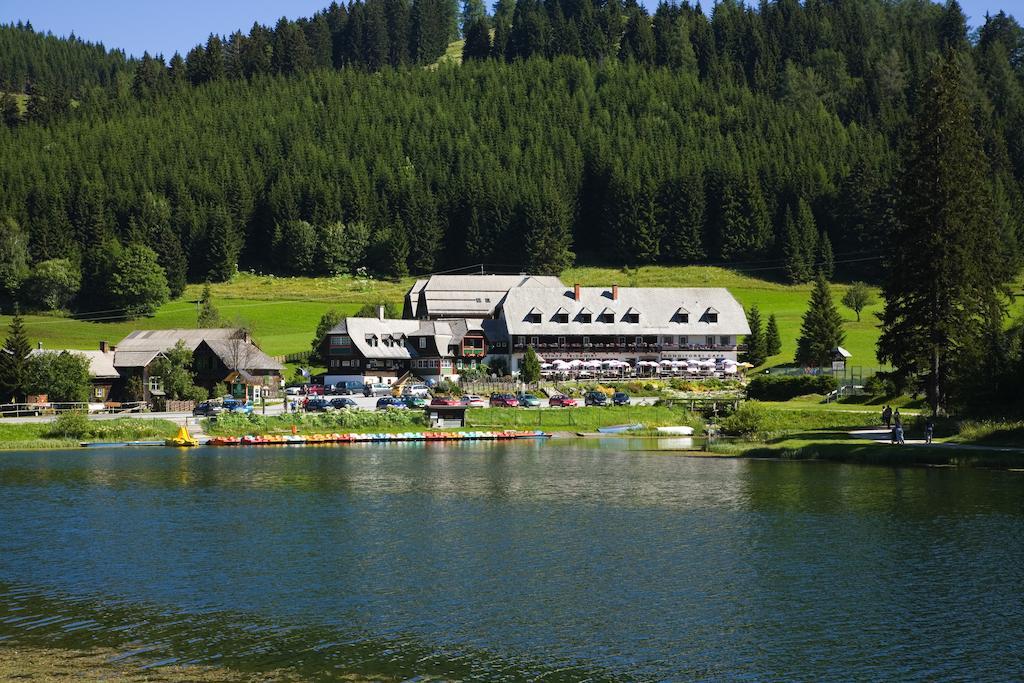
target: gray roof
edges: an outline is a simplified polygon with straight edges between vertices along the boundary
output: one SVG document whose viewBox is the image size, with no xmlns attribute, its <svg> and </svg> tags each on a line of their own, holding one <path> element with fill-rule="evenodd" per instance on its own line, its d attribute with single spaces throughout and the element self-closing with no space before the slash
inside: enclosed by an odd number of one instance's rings
<svg viewBox="0 0 1024 683">
<path fill-rule="evenodd" d="M 221 360 L 229 368 L 240 371 L 249 370 L 274 370 L 279 371 L 283 370 L 283 365 L 269 356 L 252 343 L 244 339 L 218 339 L 214 340 L 206 340 L 207 345 Z M 240 367 L 232 367 L 236 364 Z"/>
<path fill-rule="evenodd" d="M 415 346 L 407 341 L 409 337 L 433 337 L 437 348 L 442 356 L 449 356 L 448 347 L 453 344 L 459 344 L 468 331 L 482 330 L 482 319 L 424 320 L 361 318 L 347 318 L 330 330 L 329 334 L 347 334 L 358 351 L 366 358 L 395 360 L 415 358 L 418 354 Z M 377 341 L 376 346 L 370 342 L 375 336 Z"/>
<path fill-rule="evenodd" d="M 557 277 L 549 276 L 514 275 L 435 275 L 424 281 L 417 281 L 409 293 L 413 315 L 426 315 L 433 318 L 466 316 L 477 317 L 491 317 L 507 292 L 516 288 L 543 288 L 564 286 Z M 418 311 L 418 301 L 421 294 L 426 305 L 426 311 Z"/>
<path fill-rule="evenodd" d="M 238 328 L 212 328 L 210 329 L 176 329 L 142 330 L 133 331 L 116 345 L 114 364 L 117 368 L 132 367 L 145 367 L 159 354 L 174 348 L 179 341 L 183 341 L 188 348 L 193 351 L 204 341 L 217 340 L 238 339 L 244 336 L 244 331 Z"/>
<path fill-rule="evenodd" d="M 502 306 L 502 318 L 510 335 L 738 335 L 748 335 L 750 331 L 743 308 L 726 288 L 618 288 L 618 299 L 613 300 L 611 288 L 580 287 L 580 301 L 575 301 L 573 289 L 561 288 L 515 289 L 509 291 Z M 614 313 L 614 323 L 598 322 L 599 314 L 606 311 Z M 558 309 L 567 309 L 570 315 L 567 323 L 556 322 Z M 529 312 L 535 309 L 541 312 L 541 323 L 527 322 Z M 625 322 L 626 312 L 636 312 L 639 316 L 639 323 Z M 585 309 L 592 312 L 592 322 L 584 323 L 579 314 Z M 717 323 L 710 323 L 705 314 L 710 310 L 718 314 Z M 688 322 L 683 323 L 681 313 L 688 313 Z"/>
<path fill-rule="evenodd" d="M 53 353 L 59 353 L 66 351 L 71 354 L 79 355 L 85 357 L 89 362 L 89 369 L 90 377 L 94 379 L 115 379 L 120 376 L 114 365 L 114 353 L 97 350 L 51 349 L 35 349 L 30 353 L 34 354 Z"/>
</svg>

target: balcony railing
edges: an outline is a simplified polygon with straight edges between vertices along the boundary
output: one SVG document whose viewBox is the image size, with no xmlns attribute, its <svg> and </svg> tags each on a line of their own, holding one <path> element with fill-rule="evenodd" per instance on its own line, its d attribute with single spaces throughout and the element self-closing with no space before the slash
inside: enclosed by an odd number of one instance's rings
<svg viewBox="0 0 1024 683">
<path fill-rule="evenodd" d="M 561 351 L 574 353 L 589 352 L 612 353 L 659 353 L 665 351 L 741 351 L 745 350 L 745 345 L 699 344 L 679 345 L 653 344 L 628 344 L 606 343 L 578 344 L 568 343 L 564 344 L 552 343 L 523 344 L 513 343 L 513 351 L 522 352 L 531 346 L 538 352 L 546 351 L 550 353 Z"/>
</svg>

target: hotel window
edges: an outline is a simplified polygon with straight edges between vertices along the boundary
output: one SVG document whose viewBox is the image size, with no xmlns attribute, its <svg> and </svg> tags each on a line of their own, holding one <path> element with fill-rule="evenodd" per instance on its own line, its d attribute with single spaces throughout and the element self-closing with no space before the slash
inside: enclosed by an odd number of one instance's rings
<svg viewBox="0 0 1024 683">
<path fill-rule="evenodd" d="M 708 313 L 707 316 L 707 321 L 710 323 L 717 323 L 718 321 L 718 313 Z"/>
<path fill-rule="evenodd" d="M 679 342 L 680 346 L 686 346 L 689 344 L 688 337 L 686 336 L 680 336 L 679 338 Z"/>
<path fill-rule="evenodd" d="M 588 336 L 584 336 L 583 338 L 583 342 L 584 346 L 590 346 L 590 337 Z"/>
<path fill-rule="evenodd" d="M 622 347 L 625 343 L 625 338 L 624 336 L 621 336 L 617 337 L 617 344 Z"/>
<path fill-rule="evenodd" d="M 643 337 L 639 336 L 638 336 L 636 337 L 635 338 L 635 343 L 638 347 L 639 346 L 643 344 Z"/>
<path fill-rule="evenodd" d="M 627 312 L 624 317 L 625 322 L 635 324 L 639 323 L 639 312 Z"/>
<path fill-rule="evenodd" d="M 339 363 L 338 359 L 331 359 L 330 364 L 331 362 L 331 367 L 335 367 L 333 368 L 339 367 Z"/>
<path fill-rule="evenodd" d="M 567 324 L 569 320 L 568 312 L 558 312 L 555 316 L 555 322 L 563 324 Z"/>
<path fill-rule="evenodd" d="M 687 313 L 679 313 L 678 315 L 678 319 L 680 323 L 684 323 L 684 324 L 689 322 L 689 314 Z"/>
<path fill-rule="evenodd" d="M 426 347 L 426 338 L 424 337 L 420 337 L 419 340 L 419 348 L 421 349 L 425 349 Z"/>
<path fill-rule="evenodd" d="M 709 346 L 714 346 L 715 344 L 715 337 L 713 336 L 707 336 L 706 339 L 706 345 Z"/>
<path fill-rule="evenodd" d="M 588 324 L 592 323 L 592 313 L 582 313 L 578 316 L 581 323 Z"/>
<path fill-rule="evenodd" d="M 533 335 L 530 339 L 530 345 L 536 347 L 538 344 L 538 337 L 534 336 Z"/>
<path fill-rule="evenodd" d="M 559 347 L 564 347 L 566 343 L 566 339 L 563 335 L 557 338 L 558 344 Z"/>
<path fill-rule="evenodd" d="M 614 323 L 614 313 L 608 312 L 603 312 L 599 317 L 598 321 L 604 323 Z"/>
<path fill-rule="evenodd" d="M 731 344 L 730 337 L 728 336 L 721 336 L 720 339 L 720 345 L 725 346 L 730 346 Z"/>
<path fill-rule="evenodd" d="M 524 346 L 526 342 L 526 340 L 525 336 L 517 336 L 516 339 L 516 344 L 519 346 Z"/>
</svg>

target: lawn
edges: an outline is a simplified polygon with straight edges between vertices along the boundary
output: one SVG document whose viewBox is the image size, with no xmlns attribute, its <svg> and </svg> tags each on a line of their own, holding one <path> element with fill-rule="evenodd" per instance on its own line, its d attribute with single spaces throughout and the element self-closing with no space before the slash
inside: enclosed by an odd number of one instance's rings
<svg viewBox="0 0 1024 683">
<path fill-rule="evenodd" d="M 178 426 L 167 420 L 123 418 L 112 420 L 90 420 L 83 415 L 66 414 L 59 417 L 56 422 L 42 423 L 0 423 L 0 450 L 57 449 L 78 447 L 82 441 L 128 441 L 164 438 L 176 433 Z"/>
</svg>

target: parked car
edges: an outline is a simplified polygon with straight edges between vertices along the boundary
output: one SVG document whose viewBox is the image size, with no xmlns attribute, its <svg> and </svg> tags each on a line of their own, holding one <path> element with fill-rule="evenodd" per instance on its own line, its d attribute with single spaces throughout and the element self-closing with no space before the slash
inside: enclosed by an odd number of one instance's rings
<svg viewBox="0 0 1024 683">
<path fill-rule="evenodd" d="M 202 401 L 193 409 L 193 416 L 197 416 L 214 417 L 223 411 L 223 408 L 218 404 L 207 401 Z"/>
<path fill-rule="evenodd" d="M 324 412 L 331 406 L 327 399 L 320 397 L 314 397 L 308 399 L 305 403 L 304 408 L 306 412 Z"/>
<path fill-rule="evenodd" d="M 461 405 L 460 400 L 454 397 L 448 396 L 436 396 L 430 401 L 430 405 L 447 406 L 454 406 Z"/>
<path fill-rule="evenodd" d="M 411 409 L 420 409 L 427 406 L 427 398 L 416 396 L 404 396 L 402 399 L 406 406 Z"/>
<path fill-rule="evenodd" d="M 376 404 L 376 408 L 379 410 L 383 410 L 395 408 L 396 409 L 404 409 L 407 407 L 405 403 L 402 399 L 389 396 L 379 398 Z"/>
<path fill-rule="evenodd" d="M 253 413 L 253 405 L 247 402 L 232 398 L 225 398 L 222 403 L 223 409 L 228 412 L 234 413 L 249 414 Z"/>
<path fill-rule="evenodd" d="M 390 385 L 379 383 L 365 384 L 363 391 L 365 397 L 383 397 L 391 396 L 392 391 Z"/>
<path fill-rule="evenodd" d="M 305 386 L 305 393 L 310 396 L 315 395 L 323 396 L 325 393 L 325 389 L 323 385 L 314 384 L 310 384 Z"/>
<path fill-rule="evenodd" d="M 630 405 L 631 401 L 630 397 L 627 393 L 619 391 L 621 392 L 615 392 L 612 397 L 612 401 L 613 405 L 617 406 L 626 405 Z"/>
<path fill-rule="evenodd" d="M 489 403 L 490 407 L 519 407 L 519 400 L 513 394 L 506 394 L 494 393 L 490 395 Z"/>
<path fill-rule="evenodd" d="M 412 384 L 404 387 L 402 392 L 403 396 L 411 396 L 421 398 L 426 398 L 430 396 L 429 388 L 424 384 Z"/>
<path fill-rule="evenodd" d="M 596 391 L 590 391 L 585 395 L 584 402 L 586 406 L 603 406 L 608 405 L 608 396 L 602 392 Z"/>
<path fill-rule="evenodd" d="M 542 403 L 540 399 L 532 394 L 524 393 L 519 393 L 516 398 L 520 406 L 525 407 L 539 407 Z"/>
<path fill-rule="evenodd" d="M 462 396 L 460 403 L 469 407 L 486 407 L 486 403 L 479 395 L 467 394 Z"/>
<path fill-rule="evenodd" d="M 549 398 L 549 406 L 554 407 L 575 407 L 578 405 L 576 399 L 563 395 L 556 395 Z"/>
<path fill-rule="evenodd" d="M 303 393 L 301 387 L 287 387 L 285 390 L 285 396 L 299 396 Z"/>
<path fill-rule="evenodd" d="M 337 397 L 330 400 L 329 403 L 330 407 L 334 409 L 347 409 L 356 408 L 357 406 L 356 402 L 350 398 L 344 397 Z"/>
</svg>

